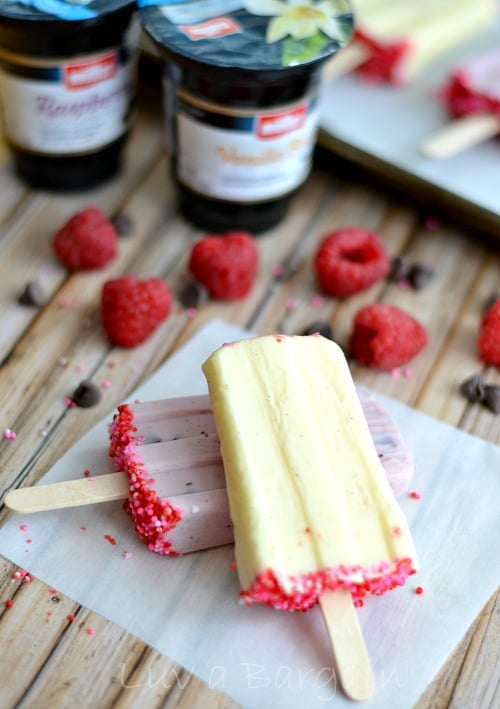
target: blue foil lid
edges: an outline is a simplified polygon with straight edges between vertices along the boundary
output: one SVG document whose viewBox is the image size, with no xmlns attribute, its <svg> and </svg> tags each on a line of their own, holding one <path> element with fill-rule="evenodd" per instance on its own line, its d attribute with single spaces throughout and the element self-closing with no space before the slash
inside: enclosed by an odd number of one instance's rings
<svg viewBox="0 0 500 709">
<path fill-rule="evenodd" d="M 276 71 L 318 62 L 331 56 L 351 40 L 353 31 L 353 15 L 349 0 L 198 0 L 138 0 L 142 24 L 153 40 L 182 63 L 182 59 L 208 66 L 256 71 Z"/>
<path fill-rule="evenodd" d="M 0 22 L 2 17 L 14 20 L 44 21 L 56 19 L 66 21 L 84 21 L 100 17 L 132 3 L 131 0 L 92 0 L 88 1 L 82 0 L 75 1 L 63 0 L 0 0 Z"/>
</svg>

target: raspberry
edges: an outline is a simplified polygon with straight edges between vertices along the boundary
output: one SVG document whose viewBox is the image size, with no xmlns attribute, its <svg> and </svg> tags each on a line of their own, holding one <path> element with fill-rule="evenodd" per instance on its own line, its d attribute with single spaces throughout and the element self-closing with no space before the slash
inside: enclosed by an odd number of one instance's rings
<svg viewBox="0 0 500 709">
<path fill-rule="evenodd" d="M 245 297 L 251 289 L 258 270 L 258 251 L 253 237 L 245 232 L 230 231 L 222 235 L 208 235 L 193 245 L 189 261 L 189 268 L 192 274 L 200 283 L 206 287 L 212 297 L 220 299 L 237 299 Z"/>
<path fill-rule="evenodd" d="M 53 247 L 60 262 L 72 271 L 96 269 L 104 266 L 115 258 L 117 253 L 117 235 L 116 228 L 106 217 L 101 210 L 95 207 L 88 207 L 74 215 L 58 230 L 53 239 Z"/>
<path fill-rule="evenodd" d="M 101 316 L 102 324 L 109 340 L 114 344 L 124 347 L 132 347 L 143 342 L 170 313 L 172 302 L 172 295 L 169 287 L 166 282 L 156 278 L 152 278 L 141 281 L 129 275 L 105 282 L 102 290 L 101 307 Z"/>
<path fill-rule="evenodd" d="M 314 269 L 319 285 L 324 292 L 339 298 L 347 297 L 367 289 L 379 279 L 388 275 L 391 269 L 391 262 L 379 236 L 374 232 L 358 227 L 347 227 L 332 232 L 323 238 L 316 252 L 314 259 Z"/>
<path fill-rule="evenodd" d="M 349 344 L 349 353 L 360 363 L 367 366 L 386 370 L 390 370 L 405 364 L 418 354 L 427 343 L 427 334 L 425 328 L 409 314 L 403 310 L 393 306 L 379 303 L 361 308 L 356 314 Z"/>
<path fill-rule="evenodd" d="M 482 319 L 478 341 L 478 347 L 481 358 L 484 363 L 494 365 L 500 368 L 500 298 L 498 298 L 487 310 Z"/>
</svg>

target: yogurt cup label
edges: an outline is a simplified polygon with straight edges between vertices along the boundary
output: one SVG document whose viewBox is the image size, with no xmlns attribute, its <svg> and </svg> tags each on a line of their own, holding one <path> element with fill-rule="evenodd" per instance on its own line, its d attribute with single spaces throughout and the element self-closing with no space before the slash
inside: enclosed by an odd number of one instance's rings
<svg viewBox="0 0 500 709">
<path fill-rule="evenodd" d="M 290 106 L 264 111 L 247 112 L 225 111 L 221 106 L 218 111 L 202 109 L 198 106 L 192 110 L 184 95 L 178 114 L 178 136 L 177 153 L 178 179 L 191 189 L 218 199 L 249 202 L 278 197 L 285 194 L 299 186 L 309 174 L 312 150 L 318 126 L 318 110 L 316 100 L 303 100 Z"/>
<path fill-rule="evenodd" d="M 62 155 L 86 152 L 107 145 L 122 135 L 128 129 L 131 99 L 135 90 L 136 56 L 131 56 L 123 63 L 118 49 L 60 65 L 33 61 L 29 65 L 25 58 L 20 65 L 11 59 L 0 67 L 0 95 L 6 136 L 14 145 L 43 153 Z"/>
</svg>

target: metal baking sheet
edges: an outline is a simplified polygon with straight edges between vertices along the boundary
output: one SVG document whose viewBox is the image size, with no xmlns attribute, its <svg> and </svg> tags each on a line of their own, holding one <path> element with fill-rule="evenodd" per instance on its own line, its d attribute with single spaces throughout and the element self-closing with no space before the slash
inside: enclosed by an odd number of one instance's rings
<svg viewBox="0 0 500 709">
<path fill-rule="evenodd" d="M 436 98 L 436 92 L 456 67 L 479 53 L 495 46 L 500 47 L 500 20 L 486 32 L 430 68 L 409 87 L 365 83 L 355 73 L 338 79 L 323 87 L 319 144 L 334 153 L 374 172 L 411 194 L 423 197 L 428 204 L 434 204 L 469 217 L 469 221 L 500 239 L 500 138 L 494 138 L 451 158 L 436 161 L 419 154 L 420 142 L 450 121 L 446 109 Z"/>
</svg>

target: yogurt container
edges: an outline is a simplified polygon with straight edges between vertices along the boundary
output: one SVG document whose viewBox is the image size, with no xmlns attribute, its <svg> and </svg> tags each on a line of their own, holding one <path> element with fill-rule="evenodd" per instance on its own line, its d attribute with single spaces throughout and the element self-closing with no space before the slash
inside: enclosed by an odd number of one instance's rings
<svg viewBox="0 0 500 709">
<path fill-rule="evenodd" d="M 123 148 L 131 123 L 135 101 L 138 48 L 140 25 L 135 3 L 128 0 L 96 0 L 73 2 L 62 0 L 0 0 L 0 107 L 4 136 L 12 152 L 17 172 L 31 186 L 52 190 L 73 190 L 90 188 L 111 177 L 118 171 Z"/>
<path fill-rule="evenodd" d="M 287 3 L 277 0 L 188 0 L 184 2 L 163 0 L 139 0 L 141 22 L 163 60 L 163 90 L 167 148 L 171 161 L 172 175 L 178 186 L 182 211 L 191 221 L 205 229 L 221 231 L 240 227 L 255 233 L 270 229 L 283 217 L 293 196 L 309 175 L 318 125 L 318 95 L 321 85 L 321 69 L 326 61 L 351 39 L 353 28 L 352 12 L 348 0 L 295 0 Z"/>
</svg>

